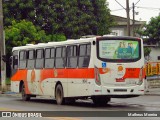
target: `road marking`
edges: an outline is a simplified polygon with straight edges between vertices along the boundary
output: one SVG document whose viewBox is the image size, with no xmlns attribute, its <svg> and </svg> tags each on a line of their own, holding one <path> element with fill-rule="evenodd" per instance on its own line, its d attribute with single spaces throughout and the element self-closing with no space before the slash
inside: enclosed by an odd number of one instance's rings
<svg viewBox="0 0 160 120">
<path fill-rule="evenodd" d="M 0 106 L 0 111 L 20 111 L 20 110 L 8 108 L 1 108 Z"/>
<path fill-rule="evenodd" d="M 74 118 L 70 117 L 46 117 L 46 118 L 54 120 L 81 120 L 83 119 L 76 118 L 72 117 Z"/>
</svg>

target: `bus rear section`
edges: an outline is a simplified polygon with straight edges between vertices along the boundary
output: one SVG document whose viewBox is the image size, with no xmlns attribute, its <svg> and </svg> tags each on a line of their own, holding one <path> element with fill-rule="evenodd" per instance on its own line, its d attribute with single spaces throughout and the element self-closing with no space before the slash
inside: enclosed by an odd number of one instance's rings
<svg viewBox="0 0 160 120">
<path fill-rule="evenodd" d="M 93 100 L 97 98 L 98 97 L 103 96 L 107 98 L 114 98 L 112 97 L 119 98 L 126 98 L 139 96 L 144 94 L 144 78 L 145 80 L 144 63 L 143 44 L 142 40 L 138 38 L 126 37 L 100 37 L 98 38 L 97 39 L 96 50 L 97 56 L 95 56 L 95 67 L 94 65 L 95 73 L 95 85 L 93 97 L 92 96 Z"/>
</svg>

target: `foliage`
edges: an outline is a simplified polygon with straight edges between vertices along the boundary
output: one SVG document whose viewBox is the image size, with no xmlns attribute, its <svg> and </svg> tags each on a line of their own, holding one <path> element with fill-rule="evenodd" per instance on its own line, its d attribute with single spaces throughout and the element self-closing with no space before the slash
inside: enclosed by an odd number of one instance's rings
<svg viewBox="0 0 160 120">
<path fill-rule="evenodd" d="M 6 82 L 5 80 L 6 84 L 6 85 L 10 85 L 11 83 L 11 82 L 10 78 L 6 78 Z"/>
<path fill-rule="evenodd" d="M 140 36 L 144 36 L 148 37 L 148 38 L 147 42 L 150 43 L 157 44 L 155 43 L 160 43 L 160 16 L 156 16 L 158 17 L 152 18 L 151 19 L 148 24 L 145 25 L 143 30 L 138 30 L 137 32 Z"/>
<path fill-rule="evenodd" d="M 97 24 L 96 29 L 94 33 L 95 34 L 103 35 L 106 34 L 110 33 L 110 31 L 111 30 L 107 29 L 115 25 L 114 20 L 110 13 L 110 11 L 108 7 L 108 4 L 106 0 L 91 0 L 93 5 L 94 11 L 94 16 L 96 16 L 96 19 L 95 17 Z"/>
<path fill-rule="evenodd" d="M 158 16 L 154 18 L 152 17 L 148 24 L 146 24 L 144 25 L 144 29 L 142 30 L 137 30 L 137 33 L 142 37 L 146 37 L 144 40 L 145 43 L 150 44 L 160 44 L 160 16 Z M 144 55 L 147 56 L 150 54 L 151 50 L 149 47 L 145 47 L 144 50 Z"/>
<path fill-rule="evenodd" d="M 36 26 L 45 31 L 46 34 L 64 34 L 68 38 L 77 38 L 84 35 L 94 34 L 97 35 L 107 34 L 110 32 L 109 29 L 113 24 L 113 20 L 110 14 L 110 10 L 108 8 L 108 4 L 106 4 L 106 0 L 14 0 L 7 2 L 4 0 L 3 7 L 4 11 L 4 22 L 5 26 L 9 26 L 13 24 L 10 22 L 15 19 L 18 21 L 25 19 L 25 20 L 30 21 Z"/>
<path fill-rule="evenodd" d="M 147 47 L 144 47 L 144 56 L 149 56 L 150 52 L 151 52 L 151 48 Z"/>
<path fill-rule="evenodd" d="M 9 26 L 5 28 L 5 36 L 7 51 L 7 53 L 10 53 L 12 48 L 12 47 L 19 46 L 23 46 L 27 44 L 34 44 L 43 42 L 56 41 L 61 41 L 66 39 L 64 35 L 57 35 L 59 34 L 51 35 L 46 35 L 45 31 L 43 30 L 41 30 L 35 27 L 32 22 L 31 22 L 24 20 L 19 21 L 21 22 L 16 22 L 15 20 L 13 21 L 12 22 L 12 26 Z"/>
<path fill-rule="evenodd" d="M 60 34 L 46 35 L 45 31 L 38 28 L 33 25 L 33 23 L 25 20 L 21 20 L 20 22 L 13 20 L 11 25 L 7 27 L 5 27 L 5 32 L 6 48 L 6 53 L 7 61 L 6 65 L 7 69 L 7 74 L 8 78 L 10 75 L 10 71 L 11 71 L 10 67 L 9 60 L 11 53 L 12 48 L 18 46 L 22 46 L 27 44 L 31 44 L 42 43 L 52 41 L 62 41 L 66 40 L 66 37 L 64 35 Z"/>
</svg>

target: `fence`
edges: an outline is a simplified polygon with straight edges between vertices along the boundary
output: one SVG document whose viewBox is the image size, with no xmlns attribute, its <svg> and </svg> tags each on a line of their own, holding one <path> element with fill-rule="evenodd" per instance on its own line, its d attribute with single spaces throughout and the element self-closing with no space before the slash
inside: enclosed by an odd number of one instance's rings
<svg viewBox="0 0 160 120">
<path fill-rule="evenodd" d="M 145 66 L 146 77 L 147 76 L 155 76 L 153 75 L 158 76 L 160 75 L 160 62 L 148 62 Z"/>
</svg>

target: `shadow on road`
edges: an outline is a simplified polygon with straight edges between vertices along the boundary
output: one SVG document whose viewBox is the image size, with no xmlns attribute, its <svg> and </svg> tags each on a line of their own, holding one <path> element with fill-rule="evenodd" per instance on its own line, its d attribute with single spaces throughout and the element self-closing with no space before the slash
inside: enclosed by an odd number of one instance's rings
<svg viewBox="0 0 160 120">
<path fill-rule="evenodd" d="M 103 105 L 94 105 L 93 102 L 89 101 L 77 100 L 79 101 L 77 101 L 74 103 L 69 103 L 69 102 L 64 105 L 60 105 L 63 106 L 77 107 L 84 108 L 94 108 L 95 112 L 97 110 L 95 109 L 110 110 L 124 110 L 122 111 L 129 110 L 133 110 L 133 111 L 138 109 L 139 110 L 145 110 L 145 106 L 138 104 L 130 104 L 123 102 L 125 103 L 118 102 L 120 103 L 113 102 L 109 102 L 108 104 L 101 106 Z M 29 101 L 25 101 L 25 102 L 36 103 L 46 104 L 49 105 L 47 104 L 53 105 L 57 105 L 55 100 L 47 99 L 40 99 L 34 98 Z M 18 101 L 24 102 L 22 100 L 18 99 Z M 105 109 L 102 109 L 103 108 Z"/>
</svg>

